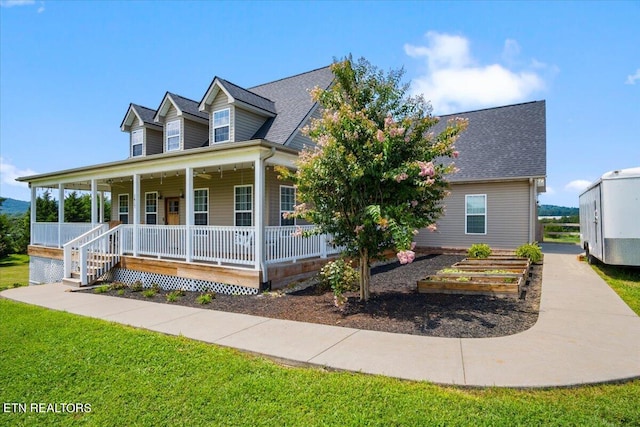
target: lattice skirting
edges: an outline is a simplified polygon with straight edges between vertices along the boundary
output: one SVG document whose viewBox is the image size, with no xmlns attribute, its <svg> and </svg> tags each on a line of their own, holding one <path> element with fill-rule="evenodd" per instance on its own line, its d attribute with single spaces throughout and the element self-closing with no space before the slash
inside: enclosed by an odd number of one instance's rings
<svg viewBox="0 0 640 427">
<path fill-rule="evenodd" d="M 29 280 L 30 284 L 41 284 L 62 282 L 64 274 L 64 264 L 62 260 L 32 256 L 31 255 L 29 266 Z"/>
<path fill-rule="evenodd" d="M 144 287 L 150 287 L 155 283 L 165 290 L 179 290 L 205 292 L 210 291 L 222 294 L 237 295 L 253 295 L 258 293 L 258 289 L 209 281 L 199 280 L 180 277 L 118 268 L 114 268 L 102 278 L 102 280 L 111 281 L 119 281 L 128 284 L 138 281 L 142 282 Z"/>
</svg>

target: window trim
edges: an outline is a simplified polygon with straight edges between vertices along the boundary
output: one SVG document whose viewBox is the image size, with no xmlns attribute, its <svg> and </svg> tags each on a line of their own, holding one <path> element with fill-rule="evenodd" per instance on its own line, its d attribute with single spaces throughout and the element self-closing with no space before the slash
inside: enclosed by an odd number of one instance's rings
<svg viewBox="0 0 640 427">
<path fill-rule="evenodd" d="M 253 191 L 253 187 L 252 183 L 247 185 L 234 185 L 234 199 L 233 203 L 234 209 L 234 226 L 238 227 L 237 220 L 237 213 L 250 213 L 251 217 L 251 223 L 249 227 L 253 226 L 254 221 L 253 214 L 254 201 L 253 199 L 254 195 Z M 245 188 L 247 187 L 251 189 L 251 193 L 249 199 L 251 205 L 249 210 L 237 210 L 237 197 L 238 196 L 237 192 L 238 188 Z"/>
<path fill-rule="evenodd" d="M 212 115 L 212 137 L 211 139 L 214 144 L 227 142 L 231 141 L 231 125 L 230 127 L 231 117 L 230 108 L 225 108 L 218 110 L 214 111 Z M 228 115 L 228 121 L 227 124 L 215 126 L 215 118 L 216 114 L 227 111 Z M 226 140 L 216 141 L 216 129 L 222 128 L 227 126 L 228 130 L 228 137 Z"/>
<path fill-rule="evenodd" d="M 144 145 L 144 138 L 145 134 L 144 132 L 144 128 L 140 128 L 142 129 L 131 130 L 131 157 L 140 157 L 145 155 Z M 138 134 L 139 132 L 141 135 L 140 142 L 134 144 L 134 134 Z M 135 152 L 134 147 L 139 145 L 141 146 L 141 150 L 139 155 L 135 155 L 134 152 Z"/>
<path fill-rule="evenodd" d="M 487 194 L 466 194 L 465 197 L 465 234 L 470 235 L 486 235 L 488 230 L 487 217 L 488 219 L 487 198 Z M 468 213 L 468 198 L 471 197 L 480 197 L 480 196 L 484 198 L 484 213 L 482 214 L 473 213 L 473 214 Z M 470 232 L 468 230 L 468 220 L 470 216 L 484 216 L 484 232 L 480 233 Z"/>
<path fill-rule="evenodd" d="M 159 211 L 158 196 L 158 191 L 153 191 L 151 192 L 144 192 L 144 198 L 145 202 L 144 204 L 145 208 L 144 213 L 145 224 L 150 225 L 158 225 L 158 215 Z M 150 206 L 147 202 L 151 199 L 148 199 L 147 195 L 155 195 L 155 198 L 150 200 L 155 200 L 155 211 L 151 212 L 148 210 Z M 153 224 L 148 221 L 148 215 L 155 215 L 155 221 Z"/>
<path fill-rule="evenodd" d="M 118 195 L 118 221 L 122 222 L 124 224 L 129 224 L 130 202 L 130 200 L 129 193 L 122 193 Z M 124 195 L 126 198 L 127 204 L 127 208 L 126 212 L 122 212 L 121 207 L 122 209 L 122 202 L 121 204 L 122 198 Z M 121 219 L 122 215 L 126 215 L 127 217 L 126 222 Z"/>
<path fill-rule="evenodd" d="M 296 225 L 296 218 L 292 218 L 294 224 L 283 225 L 283 220 L 285 220 L 283 217 L 283 213 L 287 212 L 288 213 L 293 213 L 295 209 L 287 210 L 282 210 L 282 203 L 283 195 L 282 190 L 285 188 L 293 190 L 293 204 L 292 209 L 295 205 L 296 195 L 296 190 L 295 186 L 291 185 L 279 185 L 279 218 L 280 218 L 279 222 L 280 226 L 287 226 Z"/>
<path fill-rule="evenodd" d="M 193 193 L 194 207 L 193 211 L 194 213 L 193 221 L 194 225 L 205 225 L 203 226 L 209 225 L 209 188 L 195 188 Z M 197 209 L 196 200 L 196 192 L 205 190 L 206 194 L 206 202 L 205 206 L 206 210 L 202 211 Z M 196 224 L 196 214 L 206 214 L 206 224 Z"/>
<path fill-rule="evenodd" d="M 179 119 L 178 119 L 167 122 L 165 125 L 165 152 L 169 152 L 176 151 L 180 150 L 182 143 L 182 135 L 181 120 Z M 169 125 L 174 125 L 172 124 L 177 123 L 177 127 L 178 131 L 177 135 L 169 135 Z M 178 143 L 177 147 L 169 149 L 169 138 L 175 138 L 176 136 L 178 139 Z"/>
</svg>

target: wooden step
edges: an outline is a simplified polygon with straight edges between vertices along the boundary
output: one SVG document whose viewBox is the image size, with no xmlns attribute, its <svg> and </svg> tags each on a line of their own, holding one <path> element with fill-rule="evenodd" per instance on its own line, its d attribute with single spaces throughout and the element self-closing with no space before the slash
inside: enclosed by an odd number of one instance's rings
<svg viewBox="0 0 640 427">
<path fill-rule="evenodd" d="M 65 285 L 79 288 L 80 286 L 81 288 L 81 281 L 79 278 L 75 278 L 73 277 L 71 278 L 63 278 L 62 280 L 62 284 Z"/>
</svg>

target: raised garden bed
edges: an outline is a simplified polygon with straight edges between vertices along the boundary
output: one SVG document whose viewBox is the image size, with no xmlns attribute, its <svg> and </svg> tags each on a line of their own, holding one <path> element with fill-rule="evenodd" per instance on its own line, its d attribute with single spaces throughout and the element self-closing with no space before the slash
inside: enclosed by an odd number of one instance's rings
<svg viewBox="0 0 640 427">
<path fill-rule="evenodd" d="M 526 285 L 529 274 L 530 263 L 528 259 L 509 256 L 493 256 L 485 259 L 472 259 L 468 258 L 460 262 L 453 264 L 451 268 L 441 270 L 437 273 L 417 282 L 418 293 L 467 294 L 500 296 L 519 297 L 522 293 L 522 288 Z"/>
</svg>

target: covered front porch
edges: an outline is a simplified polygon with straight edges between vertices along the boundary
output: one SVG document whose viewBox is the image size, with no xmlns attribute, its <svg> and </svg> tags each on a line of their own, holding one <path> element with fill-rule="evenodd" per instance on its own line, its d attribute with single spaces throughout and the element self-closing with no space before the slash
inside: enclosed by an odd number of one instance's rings
<svg viewBox="0 0 640 427">
<path fill-rule="evenodd" d="M 44 247 L 57 249 L 62 259 L 64 279 L 74 278 L 80 286 L 93 282 L 127 258 L 129 266 L 146 264 L 158 266 L 157 262 L 199 265 L 237 271 L 255 271 L 250 282 L 256 288 L 269 281 L 269 266 L 313 258 L 323 258 L 339 252 L 328 236 L 318 234 L 302 237 L 300 231 L 312 231 L 313 225 L 297 225 L 282 219 L 282 213 L 293 209 L 295 194 L 293 187 L 277 180 L 274 165 L 293 167 L 298 152 L 260 140 L 192 150 L 187 153 L 159 155 L 27 178 L 32 190 L 31 251 Z M 91 223 L 64 223 L 64 193 L 72 189 L 91 192 Z M 56 189 L 59 195 L 59 222 L 36 222 L 37 188 Z M 103 217 L 105 193 L 111 194 L 111 214 Z M 180 274 L 181 268 L 175 267 L 175 274 Z"/>
</svg>

